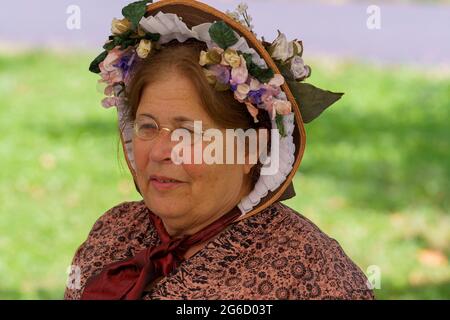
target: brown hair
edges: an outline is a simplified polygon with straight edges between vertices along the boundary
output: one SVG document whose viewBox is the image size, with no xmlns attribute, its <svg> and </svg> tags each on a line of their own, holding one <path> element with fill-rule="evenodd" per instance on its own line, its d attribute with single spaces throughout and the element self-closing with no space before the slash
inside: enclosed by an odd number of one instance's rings
<svg viewBox="0 0 450 320">
<path fill-rule="evenodd" d="M 271 121 L 269 115 L 265 110 L 259 109 L 258 117 L 259 123 L 254 123 L 253 119 L 247 110 L 246 106 L 235 99 L 232 90 L 220 91 L 215 90 L 209 83 L 199 63 L 200 52 L 207 49 L 206 44 L 194 39 L 190 39 L 183 43 L 180 43 L 175 40 L 165 45 L 163 50 L 153 50 L 150 55 L 135 66 L 132 78 L 126 90 L 126 96 L 128 104 L 127 120 L 131 122 L 135 120 L 136 114 L 143 89 L 149 84 L 158 80 L 162 73 L 168 73 L 168 71 L 176 71 L 180 72 L 189 78 L 192 82 L 201 100 L 203 108 L 211 118 L 221 127 L 235 129 L 240 128 L 245 130 L 252 128 L 256 129 L 263 128 L 268 129 L 268 150 L 270 150 L 270 137 Z M 260 172 L 262 165 L 259 161 L 251 170 L 250 175 L 253 187 L 259 178 Z"/>
</svg>

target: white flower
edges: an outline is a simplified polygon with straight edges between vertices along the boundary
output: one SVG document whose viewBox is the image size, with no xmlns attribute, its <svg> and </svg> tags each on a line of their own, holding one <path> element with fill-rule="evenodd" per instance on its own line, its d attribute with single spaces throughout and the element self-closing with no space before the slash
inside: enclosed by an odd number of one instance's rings
<svg viewBox="0 0 450 320">
<path fill-rule="evenodd" d="M 242 3 L 239 4 L 236 9 L 237 13 L 241 14 L 241 15 L 245 14 L 245 13 L 248 9 L 248 5 L 242 2 Z"/>
<path fill-rule="evenodd" d="M 120 20 L 115 18 L 114 18 L 111 25 L 111 31 L 113 35 L 120 35 L 130 30 L 131 26 L 131 22 L 127 19 L 125 18 Z"/>
<path fill-rule="evenodd" d="M 250 82 L 249 86 L 251 91 L 255 91 L 260 89 L 261 85 L 261 84 L 257 79 L 252 77 L 250 81 Z"/>
<path fill-rule="evenodd" d="M 302 80 L 307 78 L 308 76 L 309 78 L 310 72 L 311 70 L 309 66 L 305 66 L 303 59 L 299 56 L 296 56 L 292 59 L 291 64 L 291 68 L 290 68 L 293 75 L 294 79 L 298 80 Z"/>
<path fill-rule="evenodd" d="M 272 58 L 277 59 L 275 60 L 280 60 L 283 62 L 287 60 L 290 56 L 289 43 L 286 38 L 285 34 L 282 33 L 278 31 L 279 33 L 278 37 L 275 39 L 270 48 Z"/>
<path fill-rule="evenodd" d="M 246 99 L 250 89 L 249 85 L 245 84 L 240 84 L 238 85 L 236 90 L 234 93 L 236 99 L 241 102 Z"/>
<path fill-rule="evenodd" d="M 235 11 L 232 12 L 227 10 L 226 14 L 234 20 L 242 25 L 256 36 L 256 33 L 253 32 L 254 27 L 251 23 L 253 19 L 252 18 L 247 12 L 248 6 L 248 5 L 244 3 L 240 3 L 242 4 L 239 4 Z"/>
<path fill-rule="evenodd" d="M 136 50 L 137 55 L 142 59 L 148 58 L 147 57 L 151 51 L 152 47 L 152 43 L 151 41 L 146 39 L 142 39 L 137 49 Z"/>
<path fill-rule="evenodd" d="M 301 42 L 294 40 L 295 41 L 291 41 L 289 45 L 289 50 L 292 51 L 292 56 L 293 56 L 297 55 L 302 56 L 303 50 L 303 46 Z"/>
<path fill-rule="evenodd" d="M 208 64 L 210 62 L 208 58 L 207 52 L 206 52 L 202 50 L 200 54 L 199 64 L 202 66 L 204 66 Z"/>
<path fill-rule="evenodd" d="M 279 34 L 270 47 L 269 51 L 274 59 L 279 60 L 283 62 L 297 55 L 301 56 L 303 52 L 303 47 L 301 41 L 294 40 L 289 42 L 284 34 L 278 31 Z"/>
</svg>

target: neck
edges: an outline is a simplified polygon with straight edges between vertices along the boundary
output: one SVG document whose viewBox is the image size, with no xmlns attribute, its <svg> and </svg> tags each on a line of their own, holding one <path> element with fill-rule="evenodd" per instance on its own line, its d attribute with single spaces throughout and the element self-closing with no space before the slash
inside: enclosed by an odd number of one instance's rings
<svg viewBox="0 0 450 320">
<path fill-rule="evenodd" d="M 171 221 L 168 219 L 163 219 L 163 223 L 166 230 L 169 235 L 173 238 L 180 238 L 187 235 L 192 235 L 196 233 L 209 225 L 220 218 L 227 213 L 233 209 L 240 201 L 244 196 L 248 195 L 251 191 L 251 185 L 247 182 L 238 196 L 234 204 L 226 206 L 224 209 L 219 211 L 215 214 L 209 216 L 203 221 L 196 220 L 194 221 L 190 221 L 189 225 L 184 224 L 180 225 L 178 220 L 176 221 Z"/>
<path fill-rule="evenodd" d="M 177 221 L 170 221 L 166 219 L 163 220 L 164 227 L 169 235 L 173 238 L 179 238 L 183 237 L 187 235 L 192 235 L 198 232 L 217 220 L 234 208 L 235 205 L 228 207 L 221 211 L 216 214 L 209 216 L 203 221 L 190 221 L 190 225 L 177 225 Z"/>
</svg>

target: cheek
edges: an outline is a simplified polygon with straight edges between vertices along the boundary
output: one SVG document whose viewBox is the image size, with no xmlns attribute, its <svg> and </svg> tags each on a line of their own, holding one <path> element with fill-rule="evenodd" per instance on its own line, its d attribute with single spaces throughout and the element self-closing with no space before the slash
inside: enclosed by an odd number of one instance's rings
<svg viewBox="0 0 450 320">
<path fill-rule="evenodd" d="M 184 164 L 183 167 L 186 173 L 190 176 L 192 183 L 192 188 L 193 192 L 199 194 L 202 198 L 207 194 L 212 195 L 213 193 L 217 193 L 223 195 L 224 190 L 230 192 L 230 188 L 239 187 L 242 179 L 242 173 L 239 165 L 219 165 L 215 164 L 211 165 L 205 164 L 192 165 Z"/>
<path fill-rule="evenodd" d="M 196 185 L 204 183 L 208 180 L 208 177 L 210 174 L 209 170 L 208 170 L 210 166 L 203 164 L 182 164 L 183 169 L 190 178 L 191 181 L 193 185 Z"/>
<path fill-rule="evenodd" d="M 148 156 L 149 153 L 148 144 L 140 142 L 139 140 L 133 140 L 133 151 L 137 172 L 142 171 L 146 168 L 148 161 L 149 157 Z"/>
</svg>

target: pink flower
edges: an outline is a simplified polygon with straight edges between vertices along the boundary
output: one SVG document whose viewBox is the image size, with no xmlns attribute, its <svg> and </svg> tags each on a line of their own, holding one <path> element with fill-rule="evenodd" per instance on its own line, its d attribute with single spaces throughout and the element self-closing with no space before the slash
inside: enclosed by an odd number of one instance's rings
<svg viewBox="0 0 450 320">
<path fill-rule="evenodd" d="M 228 84 L 230 80 L 230 74 L 229 67 L 218 64 L 217 64 L 209 66 L 209 69 L 215 77 L 217 81 L 223 84 Z"/>
<path fill-rule="evenodd" d="M 275 117 L 275 110 L 273 106 L 274 99 L 272 95 L 268 94 L 263 94 L 262 96 L 262 100 L 264 104 L 265 109 L 271 116 L 272 119 L 276 118 Z"/>
<path fill-rule="evenodd" d="M 102 106 L 105 108 L 109 108 L 114 106 L 119 107 L 123 107 L 125 106 L 125 102 L 124 98 L 120 97 L 107 97 L 102 100 Z"/>
<path fill-rule="evenodd" d="M 231 79 L 230 84 L 233 85 L 237 85 L 242 84 L 246 82 L 248 78 L 248 72 L 245 59 L 241 56 L 241 64 L 238 68 L 233 68 L 231 72 Z"/>
<path fill-rule="evenodd" d="M 112 89 L 114 89 L 113 85 L 108 85 L 104 90 L 104 94 L 107 96 L 112 96 L 114 92 L 114 90 Z"/>
<path fill-rule="evenodd" d="M 101 73 L 100 74 L 102 78 L 103 79 L 101 80 L 110 85 L 113 85 L 114 83 L 121 82 L 123 79 L 123 74 L 121 70 L 117 68 L 112 71 L 107 71 L 104 69 L 102 70 L 103 67 L 101 62 L 99 66 L 101 71 Z"/>
<path fill-rule="evenodd" d="M 99 65 L 100 71 L 100 75 L 103 81 L 108 84 L 111 85 L 115 83 L 123 81 L 123 73 L 121 69 L 115 66 L 122 55 L 124 53 L 116 47 L 109 52 L 107 57 Z"/>
<path fill-rule="evenodd" d="M 103 62 L 103 66 L 106 71 L 112 71 L 117 68 L 114 65 L 122 55 L 124 53 L 118 48 L 120 47 L 116 47 L 109 51 L 109 52 L 107 56 L 104 60 Z"/>
<path fill-rule="evenodd" d="M 276 87 L 271 85 L 264 85 L 262 86 L 265 90 L 265 95 L 277 96 L 279 95 L 281 91 L 280 87 Z"/>
<path fill-rule="evenodd" d="M 285 80 L 283 76 L 280 74 L 275 74 L 273 78 L 270 80 L 268 84 L 272 86 L 279 87 L 284 84 Z"/>
<path fill-rule="evenodd" d="M 273 106 L 273 107 L 278 114 L 282 115 L 286 115 L 291 113 L 291 111 L 292 107 L 291 102 L 283 100 L 274 99 Z"/>
<path fill-rule="evenodd" d="M 249 102 L 245 102 L 248 112 L 250 113 L 254 120 L 254 123 L 258 123 L 260 121 L 257 118 L 257 116 L 259 112 L 259 110 Z"/>
<path fill-rule="evenodd" d="M 102 105 L 104 108 L 108 108 L 119 105 L 120 101 L 118 100 L 121 98 L 113 97 L 107 97 L 102 100 Z"/>
<path fill-rule="evenodd" d="M 309 77 L 311 73 L 311 69 L 309 66 L 305 65 L 303 60 L 300 56 L 295 56 L 291 61 L 291 67 L 290 69 L 292 74 L 294 78 L 295 79 L 300 81 L 305 79 Z"/>
</svg>

